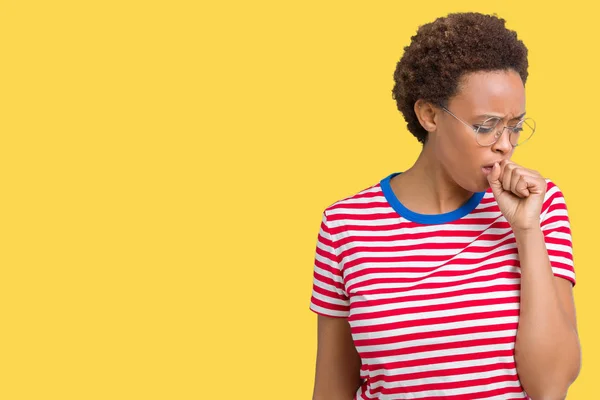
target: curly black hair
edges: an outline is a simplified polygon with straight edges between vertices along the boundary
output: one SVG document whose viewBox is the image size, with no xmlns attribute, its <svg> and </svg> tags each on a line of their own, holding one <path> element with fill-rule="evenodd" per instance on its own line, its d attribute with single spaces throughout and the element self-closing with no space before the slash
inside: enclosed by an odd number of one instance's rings
<svg viewBox="0 0 600 400">
<path fill-rule="evenodd" d="M 408 130 L 422 143 L 426 142 L 428 133 L 420 124 L 414 110 L 415 103 L 419 98 L 439 105 L 446 105 L 448 100 L 458 92 L 460 80 L 466 73 L 478 71 L 515 70 L 525 84 L 528 74 L 527 48 L 522 41 L 517 38 L 517 32 L 505 28 L 505 20 L 495 14 L 489 15 L 472 12 L 452 13 L 419 27 L 416 34 L 411 37 L 411 43 L 404 48 L 404 53 L 398 62 L 394 74 L 395 85 L 392 90 L 392 96 L 407 123 Z"/>
</svg>

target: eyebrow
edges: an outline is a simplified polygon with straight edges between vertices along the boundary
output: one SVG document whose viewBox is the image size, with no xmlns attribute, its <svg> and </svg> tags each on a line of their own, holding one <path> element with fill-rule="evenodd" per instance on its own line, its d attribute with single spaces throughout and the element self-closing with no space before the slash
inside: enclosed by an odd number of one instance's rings
<svg viewBox="0 0 600 400">
<path fill-rule="evenodd" d="M 482 114 L 475 117 L 476 118 L 494 118 L 503 119 L 503 117 L 495 115 L 486 114 Z M 513 120 L 518 119 L 522 119 L 526 114 L 526 112 L 523 112 L 525 113 L 510 119 Z"/>
</svg>

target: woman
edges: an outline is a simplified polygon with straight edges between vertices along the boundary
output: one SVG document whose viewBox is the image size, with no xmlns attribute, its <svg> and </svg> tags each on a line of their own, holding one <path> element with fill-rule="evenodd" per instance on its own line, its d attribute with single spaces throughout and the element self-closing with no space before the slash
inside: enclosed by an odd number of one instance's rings
<svg viewBox="0 0 600 400">
<path fill-rule="evenodd" d="M 318 314 L 318 343 L 313 400 L 362 399 L 563 399 L 580 370 L 580 349 L 572 290 L 575 284 L 570 227 L 564 198 L 557 185 L 534 170 L 510 161 L 515 147 L 528 141 L 535 129 L 535 123 L 526 117 L 524 86 L 528 73 L 527 49 L 500 17 L 475 13 L 454 13 L 420 27 L 395 68 L 393 95 L 410 131 L 424 147 L 410 170 L 392 173 L 375 184 L 324 209 L 317 245 L 310 309 Z"/>
</svg>

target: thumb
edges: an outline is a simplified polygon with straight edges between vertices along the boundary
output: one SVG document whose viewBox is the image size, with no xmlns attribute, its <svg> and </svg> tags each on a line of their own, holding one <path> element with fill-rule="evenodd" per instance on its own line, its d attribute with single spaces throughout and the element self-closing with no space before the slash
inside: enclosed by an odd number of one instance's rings
<svg viewBox="0 0 600 400">
<path fill-rule="evenodd" d="M 499 164 L 495 163 L 493 167 L 491 172 L 487 176 L 487 178 L 493 193 L 496 197 L 500 195 L 503 191 L 502 184 L 500 181 L 501 169 Z"/>
</svg>

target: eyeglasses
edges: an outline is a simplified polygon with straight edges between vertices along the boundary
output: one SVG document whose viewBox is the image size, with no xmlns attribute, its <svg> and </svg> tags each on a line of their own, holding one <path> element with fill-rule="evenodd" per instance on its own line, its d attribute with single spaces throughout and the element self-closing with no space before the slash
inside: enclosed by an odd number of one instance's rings
<svg viewBox="0 0 600 400">
<path fill-rule="evenodd" d="M 504 126 L 499 132 L 496 128 L 502 119 L 497 117 L 492 117 L 487 119 L 480 124 L 472 125 L 464 121 L 455 115 L 442 105 L 442 109 L 474 131 L 476 141 L 479 145 L 484 147 L 489 146 L 497 142 L 502 135 L 505 129 L 509 128 L 509 140 L 513 147 L 522 145 L 530 139 L 535 131 L 536 125 L 535 121 L 531 118 L 527 118 L 519 121 L 515 126 Z"/>
</svg>

